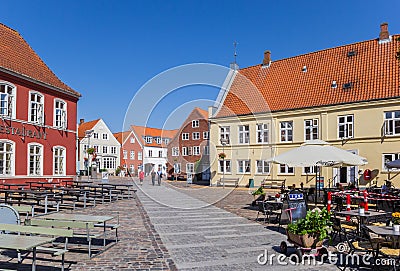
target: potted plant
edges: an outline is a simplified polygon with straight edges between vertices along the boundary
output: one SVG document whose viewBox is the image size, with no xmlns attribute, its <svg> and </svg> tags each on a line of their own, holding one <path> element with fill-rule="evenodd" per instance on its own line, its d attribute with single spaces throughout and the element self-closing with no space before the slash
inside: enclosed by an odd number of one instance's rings
<svg viewBox="0 0 400 271">
<path fill-rule="evenodd" d="M 330 214 L 325 207 L 322 210 L 316 209 L 307 212 L 306 217 L 288 225 L 287 230 L 288 239 L 293 242 L 301 246 L 306 248 L 315 247 L 321 246 L 323 241 L 329 237 L 329 232 L 331 228 L 332 223 L 330 220 Z"/>
<path fill-rule="evenodd" d="M 400 212 L 395 212 L 393 213 L 392 214 L 392 218 L 393 230 L 396 231 L 400 231 Z"/>
<path fill-rule="evenodd" d="M 226 154 L 222 152 L 218 154 L 218 157 L 221 159 L 225 159 L 226 158 Z"/>
<path fill-rule="evenodd" d="M 95 153 L 95 148 L 89 148 L 85 151 L 90 155 L 91 155 Z"/>
</svg>

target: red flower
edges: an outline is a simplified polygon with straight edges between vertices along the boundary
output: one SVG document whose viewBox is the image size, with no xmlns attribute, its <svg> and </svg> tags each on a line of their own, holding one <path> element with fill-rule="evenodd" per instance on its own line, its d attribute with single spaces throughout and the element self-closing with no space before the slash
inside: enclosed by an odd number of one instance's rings
<svg viewBox="0 0 400 271">
<path fill-rule="evenodd" d="M 280 194 L 278 192 L 275 196 L 276 198 L 280 198 Z"/>
</svg>

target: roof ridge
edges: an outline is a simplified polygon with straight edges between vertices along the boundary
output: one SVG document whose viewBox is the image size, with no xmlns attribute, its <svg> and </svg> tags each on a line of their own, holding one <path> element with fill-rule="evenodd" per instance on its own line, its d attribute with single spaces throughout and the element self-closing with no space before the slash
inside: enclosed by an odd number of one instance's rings
<svg viewBox="0 0 400 271">
<path fill-rule="evenodd" d="M 17 33 L 19 32 L 14 29 L 0 22 L 0 25 L 8 29 Z"/>
<path fill-rule="evenodd" d="M 322 52 L 334 49 L 336 49 L 348 46 L 361 44 L 364 43 L 370 42 L 375 40 L 379 40 L 379 38 L 373 38 L 375 39 L 371 39 L 357 42 L 343 45 L 338 45 L 340 46 L 326 48 L 321 50 L 317 50 L 315 51 L 297 55 L 284 58 L 276 60 L 272 60 L 271 63 L 278 62 L 290 59 L 292 59 L 304 56 Z M 261 65 L 263 64 L 256 64 L 254 65 L 253 65 L 239 69 L 239 71 L 246 70 L 250 68 L 256 67 Z M 395 37 L 400 36 L 400 34 L 393 34 L 389 36 Z"/>
</svg>

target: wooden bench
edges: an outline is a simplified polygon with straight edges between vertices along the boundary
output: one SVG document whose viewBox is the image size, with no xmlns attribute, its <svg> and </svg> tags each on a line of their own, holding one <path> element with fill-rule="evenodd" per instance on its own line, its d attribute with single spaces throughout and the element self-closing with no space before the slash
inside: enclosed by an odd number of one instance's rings
<svg viewBox="0 0 400 271">
<path fill-rule="evenodd" d="M 285 187 L 286 179 L 264 179 L 261 184 L 262 187 L 268 189 L 285 189 Z"/>
<path fill-rule="evenodd" d="M 239 182 L 239 178 L 220 178 L 218 182 L 217 180 L 217 186 L 221 186 L 226 187 L 224 186 L 229 186 L 234 185 L 232 186 L 237 187 Z"/>
<path fill-rule="evenodd" d="M 68 250 L 67 249 L 68 238 L 73 237 L 73 230 L 42 227 L 21 225 L 10 224 L 6 224 L 0 223 L 0 232 L 7 232 L 18 233 L 33 234 L 44 235 L 56 237 L 61 237 L 65 238 L 64 248 L 46 247 L 42 246 L 36 247 L 36 252 L 39 253 L 49 254 L 54 257 L 58 256 L 62 257 L 61 263 L 61 267 L 62 271 L 64 271 L 64 264 L 65 260 L 64 255 Z"/>
</svg>

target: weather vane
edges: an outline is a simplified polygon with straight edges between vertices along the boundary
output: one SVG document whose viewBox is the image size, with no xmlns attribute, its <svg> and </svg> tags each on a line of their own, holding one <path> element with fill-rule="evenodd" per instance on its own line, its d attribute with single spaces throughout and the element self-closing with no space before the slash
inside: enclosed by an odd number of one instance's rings
<svg viewBox="0 0 400 271">
<path fill-rule="evenodd" d="M 234 63 L 236 64 L 237 51 L 236 50 L 238 44 L 235 40 L 233 44 L 234 46 Z"/>
</svg>

